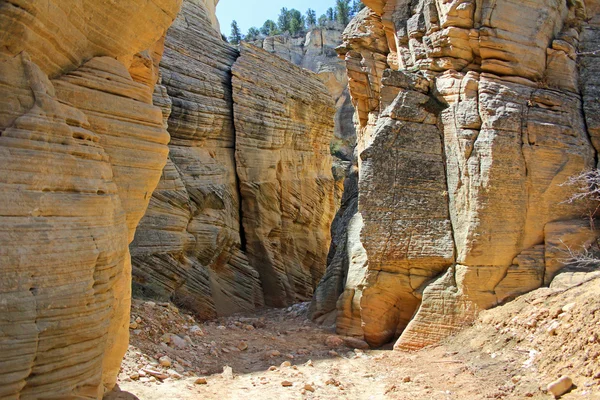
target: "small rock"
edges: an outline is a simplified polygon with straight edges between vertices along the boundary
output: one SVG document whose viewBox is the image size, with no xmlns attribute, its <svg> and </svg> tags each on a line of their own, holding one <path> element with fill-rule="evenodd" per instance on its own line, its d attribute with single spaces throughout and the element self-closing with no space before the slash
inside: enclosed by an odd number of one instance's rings
<svg viewBox="0 0 600 400">
<path fill-rule="evenodd" d="M 188 344 L 185 339 L 182 338 L 177 335 L 171 335 L 170 342 L 173 346 L 179 349 L 184 349 L 188 347 Z"/>
<path fill-rule="evenodd" d="M 216 327 L 218 328 L 216 329 L 221 330 L 226 330 L 226 327 L 222 325 Z"/>
<path fill-rule="evenodd" d="M 197 378 L 194 383 L 198 385 L 206 385 L 208 383 L 206 378 L 202 377 L 198 378 Z"/>
<path fill-rule="evenodd" d="M 162 356 L 164 357 L 160 357 L 159 362 L 160 365 L 164 367 L 171 367 L 172 363 L 172 360 L 167 356 Z"/>
<path fill-rule="evenodd" d="M 314 367 L 313 361 L 312 360 L 309 360 L 304 364 L 305 366 Z"/>
<path fill-rule="evenodd" d="M 223 369 L 222 377 L 226 379 L 226 380 L 230 380 L 234 379 L 233 371 L 231 367 L 227 366 L 226 365 Z"/>
<path fill-rule="evenodd" d="M 285 380 L 281 382 L 281 385 L 284 387 L 289 387 L 293 386 L 293 383 L 289 381 Z"/>
<path fill-rule="evenodd" d="M 352 349 L 357 349 L 366 350 L 370 349 L 370 347 L 366 341 L 357 338 L 349 337 L 344 337 L 343 340 L 344 344 L 348 347 Z"/>
<path fill-rule="evenodd" d="M 136 317 L 135 321 L 137 324 L 141 324 L 142 323 L 142 319 L 138 316 L 139 317 Z"/>
<path fill-rule="evenodd" d="M 156 303 L 151 301 L 147 301 L 146 303 L 145 301 L 145 306 L 149 307 L 150 308 L 154 308 L 156 305 Z"/>
<path fill-rule="evenodd" d="M 276 371 L 277 369 L 277 367 L 275 366 L 270 366 L 268 370 L 271 371 Z"/>
<path fill-rule="evenodd" d="M 521 378 L 521 376 L 513 376 L 511 379 L 512 382 L 516 384 L 516 383 L 520 382 Z"/>
<path fill-rule="evenodd" d="M 197 336 L 204 336 L 205 334 L 202 330 L 198 325 L 195 325 L 190 328 L 190 333 L 191 333 Z"/>
<path fill-rule="evenodd" d="M 179 380 L 183 378 L 183 376 L 175 370 L 171 369 L 170 368 L 167 372 L 168 374 L 172 379 Z"/>
<path fill-rule="evenodd" d="M 548 326 L 547 332 L 549 335 L 554 336 L 557 334 L 557 330 L 560 326 L 560 323 L 557 321 L 553 321 L 549 327 Z"/>
<path fill-rule="evenodd" d="M 244 325 L 243 328 L 244 329 L 248 331 L 252 331 L 256 329 L 255 328 L 253 325 Z"/>
<path fill-rule="evenodd" d="M 572 379 L 567 376 L 563 376 L 552 383 L 548 384 L 547 390 L 557 398 L 569 391 L 573 385 Z"/>
<path fill-rule="evenodd" d="M 407 376 L 403 378 L 403 382 L 406 383 L 411 382 L 411 377 L 409 376 Z"/>
<path fill-rule="evenodd" d="M 336 351 L 331 350 L 327 353 L 331 356 L 334 357 L 340 356 L 339 355 Z"/>
<path fill-rule="evenodd" d="M 185 337 L 184 335 L 184 340 L 189 344 L 193 344 L 193 342 L 190 336 L 186 335 Z"/>
<path fill-rule="evenodd" d="M 242 341 L 243 342 L 238 343 L 237 347 L 240 351 L 244 351 L 248 349 L 248 344 L 246 342 Z"/>
<path fill-rule="evenodd" d="M 562 311 L 566 313 L 571 311 L 575 308 L 576 304 L 577 303 L 570 303 L 562 307 Z"/>
<path fill-rule="evenodd" d="M 291 367 L 291 365 L 290 361 L 284 361 L 280 366 L 280 368 Z"/>
<path fill-rule="evenodd" d="M 166 333 L 161 336 L 160 341 L 163 343 L 167 343 L 167 344 L 171 342 L 171 338 L 172 334 L 170 333 Z"/>
<path fill-rule="evenodd" d="M 166 379 L 170 376 L 166 374 L 159 371 L 157 371 L 150 369 L 144 369 L 145 372 L 152 377 L 162 380 Z"/>
<path fill-rule="evenodd" d="M 307 391 L 314 392 L 315 392 L 315 387 L 310 384 L 305 384 L 303 389 Z"/>
<path fill-rule="evenodd" d="M 266 357 L 275 358 L 273 357 L 278 357 L 282 354 L 279 351 L 275 350 L 271 350 L 266 352 Z"/>
<path fill-rule="evenodd" d="M 134 321 L 130 323 L 129 328 L 129 329 L 134 330 L 138 328 L 138 323 Z"/>
<path fill-rule="evenodd" d="M 142 331 L 138 329 L 137 329 L 133 331 L 133 334 L 136 335 L 140 335 Z"/>
<path fill-rule="evenodd" d="M 130 380 L 131 379 L 134 380 L 138 380 L 140 378 L 140 374 L 136 372 L 134 372 L 129 375 Z"/>
<path fill-rule="evenodd" d="M 327 347 L 332 348 L 336 348 L 340 347 L 344 345 L 344 341 L 341 337 L 332 335 L 326 338 L 325 343 Z"/>
</svg>

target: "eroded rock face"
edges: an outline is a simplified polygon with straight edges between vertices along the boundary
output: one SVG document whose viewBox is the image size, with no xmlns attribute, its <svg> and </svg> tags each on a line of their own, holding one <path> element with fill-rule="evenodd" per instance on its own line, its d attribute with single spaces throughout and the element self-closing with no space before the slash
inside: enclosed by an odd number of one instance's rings
<svg viewBox="0 0 600 400">
<path fill-rule="evenodd" d="M 253 44 L 294 64 L 300 66 L 316 73 L 318 78 L 325 84 L 336 104 L 334 137 L 331 143 L 332 154 L 341 159 L 347 161 L 353 160 L 356 137 L 356 132 L 353 120 L 354 109 L 350 97 L 348 86 L 348 79 L 344 61 L 338 58 L 335 48 L 342 44 L 342 34 L 343 28 L 334 23 L 329 26 L 311 29 L 305 37 L 295 38 L 285 35 L 273 36 L 251 42 Z"/>
<path fill-rule="evenodd" d="M 0 398 L 98 398 L 115 383 L 120 363 L 128 344 L 128 334 L 131 269 L 128 247 L 166 162 L 168 137 L 160 109 L 152 105 L 152 94 L 157 76 L 156 62 L 161 54 L 161 38 L 179 10 L 180 2 L 173 0 L 136 4 L 126 1 L 107 7 L 97 1 L 85 1 L 0 3 L 1 46 L 0 55 L 0 187 L 0 240 L 3 244 L 0 256 Z"/>
<path fill-rule="evenodd" d="M 247 257 L 242 250 L 240 202 L 234 155 L 235 141 L 230 70 L 238 55 L 236 50 L 222 41 L 220 34 L 215 28 L 214 6 L 203 1 L 184 1 L 182 10 L 166 37 L 164 55 L 160 66 L 165 95 L 155 95 L 155 102 L 167 102 L 168 128 L 171 138 L 169 159 L 160 182 L 132 245 L 133 277 L 135 294 L 165 300 L 170 299 L 206 318 L 252 309 L 263 304 L 262 292 L 257 271 L 249 265 Z"/>
<path fill-rule="evenodd" d="M 244 46 L 245 57 L 223 41 L 213 22 L 214 16 L 210 5 L 200 1 L 184 1 L 182 11 L 168 33 L 161 65 L 162 87 L 157 86 L 155 100 L 168 116 L 168 128 L 171 138 L 169 160 L 146 215 L 140 225 L 132 249 L 134 291 L 138 295 L 171 300 L 205 318 L 252 310 L 265 304 L 284 305 L 310 298 L 323 272 L 330 240 L 329 227 L 334 214 L 332 198 L 334 192 L 329 145 L 332 135 L 334 107 L 325 87 L 316 77 L 270 54 Z M 236 74 L 233 85 L 231 70 L 235 63 Z M 272 290 L 274 284 L 283 290 Z"/>
<path fill-rule="evenodd" d="M 336 311 L 319 303 L 313 305 L 317 318 L 335 312 L 339 333 L 362 337 L 375 347 L 398 337 L 397 349 L 416 349 L 438 341 L 473 320 L 477 312 L 549 283 L 561 268 L 566 246 L 589 244 L 597 236 L 581 218 L 587 212 L 586 205 L 566 203 L 574 188 L 560 185 L 570 177 L 595 166 L 593 98 L 596 88 L 593 78 L 578 84 L 578 75 L 591 77 L 596 64 L 594 52 L 583 53 L 577 70 L 577 48 L 592 48 L 597 39 L 595 32 L 596 10 L 581 3 L 539 0 L 526 6 L 516 2 L 436 1 L 364 1 L 367 6 L 347 28 L 340 53 L 346 60 L 352 97 L 358 117 L 359 187 L 358 211 L 349 224 L 347 243 L 349 261 L 338 276 L 346 276 L 344 289 L 338 299 Z M 339 270 L 339 264 L 327 268 Z"/>
<path fill-rule="evenodd" d="M 330 225 L 335 213 L 334 190 L 329 144 L 333 133 L 334 104 L 324 85 L 309 72 L 272 56 L 267 52 L 247 44 L 242 44 L 240 57 L 233 66 L 234 115 L 236 132 L 236 161 L 242 199 L 242 212 L 247 254 L 250 262 L 260 273 L 266 305 L 282 306 L 310 299 L 314 288 L 324 272 L 330 240 Z"/>
</svg>

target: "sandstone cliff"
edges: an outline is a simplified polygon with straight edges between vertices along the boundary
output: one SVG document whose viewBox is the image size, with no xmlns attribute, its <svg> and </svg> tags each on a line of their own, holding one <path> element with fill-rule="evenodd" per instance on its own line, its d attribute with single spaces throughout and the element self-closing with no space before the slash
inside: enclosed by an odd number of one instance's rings
<svg viewBox="0 0 600 400">
<path fill-rule="evenodd" d="M 325 271 L 327 250 L 330 242 L 330 225 L 335 213 L 334 190 L 329 144 L 332 136 L 334 107 L 326 88 L 312 74 L 251 45 L 242 43 L 241 55 L 233 67 L 234 110 L 236 133 L 236 159 L 242 199 L 242 211 L 247 253 L 251 264 L 259 271 L 267 305 L 282 306 L 311 299 L 314 289 Z"/>
<path fill-rule="evenodd" d="M 121 1 L 109 7 L 98 1 L 78 1 L 0 2 L 0 154 L 0 243 L 0 394 L 1 398 L 98 398 L 114 385 L 122 357 L 127 349 L 131 271 L 128 247 L 166 162 L 168 135 L 164 127 L 160 109 L 151 104 L 161 51 L 161 38 L 179 10 L 180 2 L 175 0 L 145 2 Z"/>
<path fill-rule="evenodd" d="M 294 38 L 287 35 L 272 36 L 256 40 L 251 43 L 292 63 L 316 73 L 318 77 L 326 86 L 336 103 L 336 107 L 334 137 L 331 143 L 332 154 L 345 161 L 352 161 L 356 138 L 356 132 L 353 120 L 354 109 L 351 100 L 348 88 L 348 80 L 345 64 L 337 55 L 335 48 L 341 44 L 343 28 L 336 24 L 332 24 L 329 26 L 310 29 L 304 37 Z"/>
<path fill-rule="evenodd" d="M 588 210 L 586 204 L 565 204 L 574 188 L 561 185 L 567 178 L 596 165 L 595 131 L 596 55 L 596 8 L 590 3 L 537 0 L 531 3 L 420 0 L 411 4 L 400 0 L 364 1 L 367 6 L 344 31 L 344 44 L 337 50 L 347 63 L 350 90 L 357 116 L 359 166 L 358 211 L 349 220 L 344 241 L 347 262 L 330 264 L 313 303 L 313 318 L 324 321 L 336 319 L 338 333 L 363 338 L 376 347 L 399 337 L 396 348 L 416 349 L 437 341 L 472 321 L 479 310 L 488 308 L 549 283 L 561 268 L 566 245 L 576 249 L 596 239 L 587 221 L 580 219 Z M 332 298 L 339 298 L 334 310 Z"/>
<path fill-rule="evenodd" d="M 165 300 L 171 298 L 179 304 L 195 311 L 200 317 L 211 318 L 217 315 L 251 309 L 263 303 L 258 273 L 250 266 L 241 248 L 240 225 L 240 204 L 235 167 L 235 140 L 230 69 L 238 56 L 237 51 L 222 41 L 211 20 L 214 16 L 205 1 L 184 1 L 181 12 L 167 34 L 164 55 L 160 65 L 163 85 L 166 93 L 155 96 L 155 102 L 162 101 L 168 114 L 168 129 L 171 136 L 169 159 L 147 213 L 140 225 L 132 248 L 134 294 Z"/>
<path fill-rule="evenodd" d="M 171 137 L 169 161 L 132 245 L 133 277 L 135 294 L 164 300 L 171 299 L 205 319 L 253 309 L 264 304 L 283 305 L 309 299 L 325 268 L 325 259 L 329 243 L 329 226 L 334 215 L 333 183 L 329 145 L 333 132 L 333 105 L 325 87 L 315 76 L 262 51 L 245 46 L 240 57 L 239 51 L 223 42 L 215 26 L 210 4 L 196 0 L 184 1 L 182 11 L 166 36 L 164 56 L 160 65 L 164 90 L 157 89 L 154 103 L 163 105 Z M 232 66 L 235 72 L 232 85 Z"/>
</svg>

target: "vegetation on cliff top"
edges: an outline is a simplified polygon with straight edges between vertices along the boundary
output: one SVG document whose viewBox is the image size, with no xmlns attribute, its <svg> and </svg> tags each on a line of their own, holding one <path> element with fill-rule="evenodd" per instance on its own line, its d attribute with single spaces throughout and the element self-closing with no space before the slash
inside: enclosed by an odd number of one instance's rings
<svg viewBox="0 0 600 400">
<path fill-rule="evenodd" d="M 236 20 L 231 23 L 231 33 L 228 39 L 231 44 L 238 44 L 242 41 L 249 41 L 256 40 L 262 37 L 284 34 L 288 34 L 294 37 L 300 37 L 309 30 L 316 27 L 325 27 L 336 24 L 339 26 L 345 27 L 353 16 L 366 6 L 359 0 L 344 0 L 336 0 L 335 6 L 328 9 L 326 13 L 322 15 L 317 19 L 316 12 L 309 8 L 304 15 L 300 11 L 293 9 L 281 8 L 277 21 L 267 20 L 260 28 L 252 27 L 248 30 L 247 34 L 243 35 Z"/>
</svg>

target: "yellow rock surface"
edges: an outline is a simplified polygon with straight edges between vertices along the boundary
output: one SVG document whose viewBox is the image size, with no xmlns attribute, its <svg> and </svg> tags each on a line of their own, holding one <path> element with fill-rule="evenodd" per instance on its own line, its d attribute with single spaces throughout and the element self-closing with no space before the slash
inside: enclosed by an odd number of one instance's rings
<svg viewBox="0 0 600 400">
<path fill-rule="evenodd" d="M 121 359 L 127 347 L 130 291 L 130 265 L 128 247 L 166 161 L 168 135 L 164 129 L 160 110 L 152 105 L 153 77 L 157 75 L 149 49 L 160 54 L 158 43 L 179 10 L 180 2 L 173 0 L 142 3 L 118 2 L 107 8 L 101 1 L 4 2 L 0 6 L 0 97 L 0 207 L 3 211 L 0 217 L 0 270 L 3 277 L 0 284 L 0 398 L 98 398 L 114 385 Z M 140 57 L 150 61 L 139 64 Z"/>
</svg>

